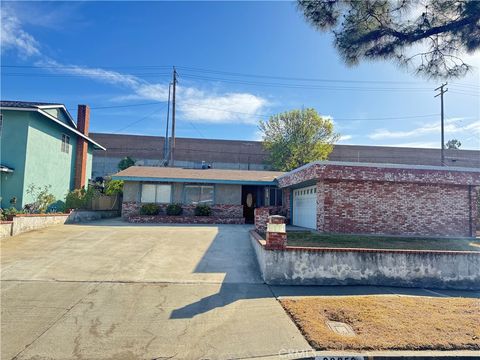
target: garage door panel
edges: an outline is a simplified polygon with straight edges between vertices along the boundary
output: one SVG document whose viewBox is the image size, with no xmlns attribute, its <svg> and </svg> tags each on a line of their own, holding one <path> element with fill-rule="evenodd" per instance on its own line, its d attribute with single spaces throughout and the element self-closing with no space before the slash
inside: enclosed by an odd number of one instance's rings
<svg viewBox="0 0 480 360">
<path fill-rule="evenodd" d="M 306 188 L 297 189 L 293 191 L 293 214 L 292 221 L 293 225 L 314 229 L 316 229 L 317 201 L 316 186 L 304 187 Z"/>
</svg>

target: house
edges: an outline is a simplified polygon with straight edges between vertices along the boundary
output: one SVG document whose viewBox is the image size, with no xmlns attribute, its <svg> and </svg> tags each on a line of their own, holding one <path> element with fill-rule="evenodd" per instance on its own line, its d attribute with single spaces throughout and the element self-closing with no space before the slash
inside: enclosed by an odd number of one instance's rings
<svg viewBox="0 0 480 360">
<path fill-rule="evenodd" d="M 392 164 L 355 163 L 321 161 L 311 163 L 287 173 L 264 171 L 251 171 L 208 169 L 189 169 L 134 166 L 118 173 L 113 178 L 125 181 L 122 216 L 126 218 L 138 215 L 143 203 L 161 203 L 163 214 L 168 203 L 182 203 L 187 215 L 192 215 L 195 205 L 202 203 L 211 205 L 217 223 L 223 218 L 244 218 L 246 223 L 254 221 L 254 208 L 268 207 L 274 213 L 285 213 L 293 225 L 329 233 L 349 233 L 429 236 L 474 237 L 477 219 L 477 198 L 480 187 L 480 169 Z"/>
<path fill-rule="evenodd" d="M 85 105 L 79 105 L 76 124 L 63 104 L 15 101 L 0 101 L 0 135 L 1 145 L 0 162 L 1 182 L 0 186 L 1 208 L 7 208 L 13 205 L 19 209 L 25 205 L 34 201 L 33 196 L 26 191 L 31 184 L 37 187 L 51 186 L 50 191 L 57 200 L 64 200 L 68 191 L 85 186 L 90 178 L 92 169 L 92 156 L 94 149 L 107 150 L 88 136 L 90 109 Z"/>
<path fill-rule="evenodd" d="M 477 217 L 477 199 L 480 186 L 480 169 L 409 165 L 335 162 L 318 161 L 306 165 L 278 177 L 278 186 L 287 191 L 290 204 L 288 212 L 293 225 L 314 229 L 321 232 L 430 236 L 475 237 Z"/>
<path fill-rule="evenodd" d="M 256 170 L 269 170 L 268 161 L 268 156 L 261 141 L 229 140 L 194 138 L 186 138 L 178 137 L 176 141 L 174 166 L 181 168 L 201 168 L 203 161 L 217 169 Z M 163 166 L 165 155 L 165 138 L 161 136 L 151 136 L 124 134 L 90 133 L 91 138 L 105 146 L 107 150 L 94 150 L 93 157 L 92 177 L 101 177 L 114 174 L 118 171 L 118 162 L 127 156 L 131 157 L 136 160 L 136 164 L 142 166 Z M 386 146 L 347 145 L 336 144 L 328 159 L 332 161 L 405 164 L 412 165 L 426 165 L 441 166 L 441 161 L 440 149 L 413 148 Z M 480 150 L 445 149 L 445 162 L 447 166 L 480 168 Z"/>
<path fill-rule="evenodd" d="M 214 217 L 220 222 L 222 218 L 234 218 L 243 220 L 248 223 L 254 223 L 254 208 L 264 206 L 282 206 L 282 192 L 278 189 L 275 178 L 284 174 L 280 172 L 264 171 L 251 171 L 208 169 L 185 169 L 166 167 L 147 167 L 133 166 L 116 174 L 112 178 L 124 181 L 122 216 L 126 218 L 139 213 L 141 205 L 145 203 L 156 203 L 162 205 L 162 212 L 165 213 L 166 206 L 171 203 L 182 203 L 185 215 L 192 215 L 196 204 L 208 204 L 212 208 Z"/>
</svg>

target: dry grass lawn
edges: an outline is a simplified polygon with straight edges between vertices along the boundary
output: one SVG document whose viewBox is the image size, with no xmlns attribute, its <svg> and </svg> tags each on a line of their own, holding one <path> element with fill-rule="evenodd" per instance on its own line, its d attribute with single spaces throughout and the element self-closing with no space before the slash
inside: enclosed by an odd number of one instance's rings
<svg viewBox="0 0 480 360">
<path fill-rule="evenodd" d="M 480 300 L 463 298 L 442 298 L 395 296 L 351 296 L 349 297 L 312 297 L 297 299 L 281 299 L 280 302 L 312 346 L 318 350 L 460 350 L 480 350 Z M 356 333 L 356 336 L 342 336 L 331 331 L 326 324 L 327 320 L 344 322 L 350 325 Z"/>
</svg>

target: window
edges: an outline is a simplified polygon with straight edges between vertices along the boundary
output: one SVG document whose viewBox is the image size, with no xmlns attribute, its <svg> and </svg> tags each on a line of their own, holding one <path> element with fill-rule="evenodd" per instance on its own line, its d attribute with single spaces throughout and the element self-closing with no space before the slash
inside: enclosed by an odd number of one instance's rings
<svg viewBox="0 0 480 360">
<path fill-rule="evenodd" d="M 0 138 L 2 134 L 3 122 L 3 114 L 0 114 Z"/>
<path fill-rule="evenodd" d="M 266 194 L 266 198 L 265 202 L 266 206 L 281 206 L 282 204 L 282 199 L 283 193 L 281 189 L 273 188 L 267 188 L 265 194 Z"/>
<path fill-rule="evenodd" d="M 142 184 L 141 203 L 170 203 L 171 199 L 171 185 L 167 184 Z"/>
<path fill-rule="evenodd" d="M 70 137 L 64 134 L 62 134 L 62 138 L 61 151 L 68 154 L 69 153 L 70 145 L 69 147 L 70 141 Z"/>
<path fill-rule="evenodd" d="M 184 190 L 184 194 L 185 204 L 213 204 L 214 200 L 214 186 L 210 185 L 185 185 Z"/>
</svg>

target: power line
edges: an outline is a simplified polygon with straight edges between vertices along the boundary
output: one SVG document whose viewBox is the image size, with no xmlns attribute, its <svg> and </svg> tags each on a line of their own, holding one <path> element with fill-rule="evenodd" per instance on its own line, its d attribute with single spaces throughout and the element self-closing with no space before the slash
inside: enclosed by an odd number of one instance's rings
<svg viewBox="0 0 480 360">
<path fill-rule="evenodd" d="M 328 90 L 345 90 L 374 91 L 390 92 L 409 91 L 431 91 L 431 88 L 404 88 L 392 87 L 388 88 L 384 87 L 371 88 L 358 86 L 357 87 L 351 86 L 335 86 L 317 85 L 299 84 L 277 83 L 259 82 L 229 79 L 196 75 L 183 74 L 183 78 L 206 80 L 228 83 L 248 85 L 271 87 L 289 88 L 296 89 L 305 89 Z"/>
<path fill-rule="evenodd" d="M 129 127 L 138 123 L 146 119 L 164 109 L 167 104 L 164 104 L 163 106 L 158 109 L 156 109 L 152 112 L 144 116 L 139 119 L 132 122 L 121 128 L 117 130 L 115 130 L 115 132 L 119 132 L 124 130 Z"/>
</svg>

